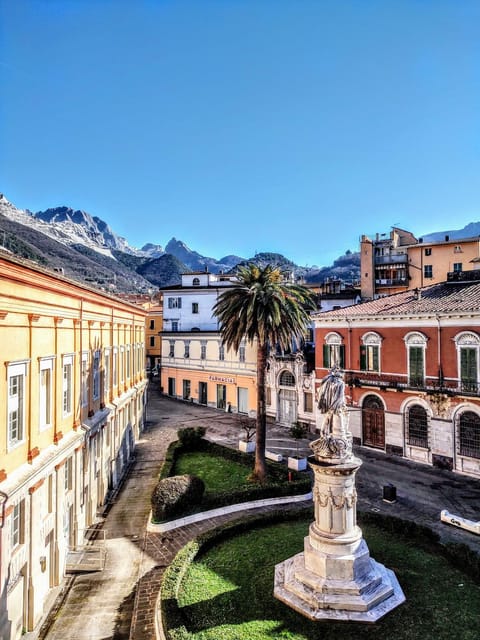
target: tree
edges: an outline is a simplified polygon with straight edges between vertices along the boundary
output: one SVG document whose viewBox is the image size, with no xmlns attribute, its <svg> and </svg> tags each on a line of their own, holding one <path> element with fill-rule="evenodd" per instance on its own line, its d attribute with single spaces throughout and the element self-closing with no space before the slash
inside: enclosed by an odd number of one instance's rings
<svg viewBox="0 0 480 640">
<path fill-rule="evenodd" d="M 258 482 L 264 481 L 266 474 L 265 452 L 266 440 L 266 407 L 265 376 L 268 348 L 278 346 L 282 349 L 289 349 L 293 338 L 300 338 L 306 331 L 310 318 L 309 312 L 316 308 L 313 295 L 308 289 L 300 285 L 285 282 L 280 270 L 269 264 L 263 268 L 251 264 L 238 268 L 236 284 L 226 289 L 219 296 L 213 310 L 221 324 L 220 328 L 223 344 L 237 352 L 243 339 L 252 343 L 257 342 L 257 403 L 255 464 L 252 479 Z"/>
</svg>

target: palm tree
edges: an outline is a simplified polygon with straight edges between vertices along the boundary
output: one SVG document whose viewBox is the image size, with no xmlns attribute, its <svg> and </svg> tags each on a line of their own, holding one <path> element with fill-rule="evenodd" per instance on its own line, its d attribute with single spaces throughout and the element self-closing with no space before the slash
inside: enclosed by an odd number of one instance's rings
<svg viewBox="0 0 480 640">
<path fill-rule="evenodd" d="M 299 338 L 304 334 L 310 320 L 309 311 L 316 309 L 312 293 L 302 286 L 285 282 L 279 269 L 269 265 L 262 269 L 254 264 L 238 267 L 236 284 L 222 292 L 213 308 L 213 312 L 221 323 L 220 331 L 223 343 L 238 352 L 242 339 L 246 338 L 250 343 L 257 342 L 257 403 L 255 464 L 252 479 L 258 482 L 264 481 L 266 476 L 265 452 L 266 440 L 266 405 L 265 382 L 266 361 L 269 345 L 288 350 L 294 338 Z"/>
</svg>

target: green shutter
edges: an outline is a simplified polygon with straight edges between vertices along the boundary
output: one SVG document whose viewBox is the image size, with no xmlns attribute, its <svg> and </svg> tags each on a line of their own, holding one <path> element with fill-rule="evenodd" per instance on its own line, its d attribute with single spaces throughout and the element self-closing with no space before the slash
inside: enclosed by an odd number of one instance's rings
<svg viewBox="0 0 480 640">
<path fill-rule="evenodd" d="M 410 380 L 412 384 L 420 384 L 423 380 L 423 347 L 409 347 L 409 366 Z"/>
<path fill-rule="evenodd" d="M 330 368 L 330 354 L 329 345 L 324 343 L 323 348 L 323 367 L 326 368 Z"/>
<path fill-rule="evenodd" d="M 460 350 L 461 370 L 460 375 L 462 383 L 471 384 L 477 384 L 477 354 L 476 349 L 468 348 L 463 348 Z"/>
<path fill-rule="evenodd" d="M 340 361 L 339 365 L 341 369 L 344 369 L 345 367 L 345 347 L 344 345 L 340 345 L 339 351 L 340 357 Z"/>
<path fill-rule="evenodd" d="M 367 366 L 366 355 L 367 349 L 365 345 L 361 345 L 360 348 L 360 370 L 365 371 L 366 371 Z"/>
<path fill-rule="evenodd" d="M 377 346 L 372 346 L 373 358 L 373 370 L 377 372 L 379 371 L 379 347 Z"/>
</svg>

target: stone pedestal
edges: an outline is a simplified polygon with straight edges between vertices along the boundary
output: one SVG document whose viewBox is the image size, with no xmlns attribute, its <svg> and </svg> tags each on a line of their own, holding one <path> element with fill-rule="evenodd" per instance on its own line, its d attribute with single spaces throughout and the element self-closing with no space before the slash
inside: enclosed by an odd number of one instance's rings
<svg viewBox="0 0 480 640">
<path fill-rule="evenodd" d="M 317 454 L 308 460 L 315 477 L 313 493 L 315 519 L 304 542 L 304 551 L 276 566 L 274 592 L 275 597 L 312 620 L 341 620 L 365 622 L 374 622 L 403 602 L 406 598 L 393 572 L 371 558 L 368 547 L 356 522 L 356 500 L 355 475 L 362 462 L 353 456 L 348 432 L 341 434 L 343 441 L 340 445 L 338 435 L 324 435 L 311 446 Z"/>
</svg>

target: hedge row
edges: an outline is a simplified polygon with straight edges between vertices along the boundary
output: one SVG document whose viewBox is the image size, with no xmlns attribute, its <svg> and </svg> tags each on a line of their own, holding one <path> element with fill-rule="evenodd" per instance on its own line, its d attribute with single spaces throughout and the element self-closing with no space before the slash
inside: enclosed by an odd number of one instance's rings
<svg viewBox="0 0 480 640">
<path fill-rule="evenodd" d="M 204 511 L 229 505 L 263 499 L 304 494 L 310 492 L 312 483 L 310 475 L 305 473 L 291 472 L 291 481 L 288 481 L 286 466 L 266 460 L 268 481 L 262 485 L 253 483 L 236 491 L 217 492 L 213 494 L 206 494 L 201 501 L 201 507 Z M 252 468 L 253 460 L 251 455 L 202 439 L 197 440 L 194 450 L 201 451 L 243 464 L 248 470 Z M 192 450 L 192 446 L 183 444 L 180 440 L 172 443 L 167 451 L 164 464 L 160 474 L 160 480 L 175 475 L 175 467 L 178 457 L 184 453 Z"/>
</svg>

